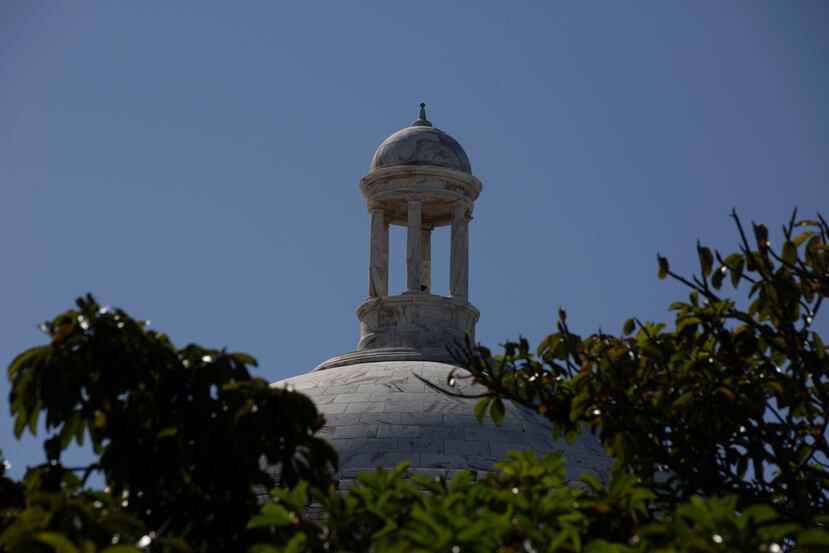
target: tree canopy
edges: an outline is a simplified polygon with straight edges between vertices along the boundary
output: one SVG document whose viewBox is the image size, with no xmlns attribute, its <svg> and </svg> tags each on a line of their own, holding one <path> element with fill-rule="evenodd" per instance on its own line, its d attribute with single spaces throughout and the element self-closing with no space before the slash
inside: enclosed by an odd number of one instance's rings
<svg viewBox="0 0 829 553">
<path fill-rule="evenodd" d="M 658 256 L 659 278 L 673 278 L 689 288 L 689 299 L 671 304 L 672 325 L 629 319 L 619 337 L 600 332 L 584 337 L 571 332 L 563 309 L 555 331 L 532 350 L 525 339 L 505 344 L 500 354 L 468 342 L 456 371 L 443 383 L 431 383 L 447 393 L 461 393 L 453 383 L 467 377 L 488 390 L 474 412 L 501 422 L 508 400 L 532 409 L 550 420 L 554 434 L 573 440 L 580 432 L 595 432 L 617 464 L 609 483 L 584 474 L 578 483 L 566 482 L 561 458 L 514 452 L 487 475 L 463 472 L 449 481 L 410 475 L 405 465 L 358 476 L 358 485 L 338 493 L 331 478 L 337 457 L 328 444 L 314 435 L 324 422 L 309 399 L 293 391 L 273 388 L 248 374 L 255 361 L 246 355 L 192 345 L 177 350 L 165 336 L 119 310 L 102 310 L 91 296 L 43 327 L 51 343 L 22 353 L 9 365 L 15 433 L 34 432 L 42 416 L 49 434 L 44 443 L 45 462 L 29 470 L 21 483 L 0 475 L 0 548 L 16 552 L 252 551 L 259 553 L 310 551 L 505 551 L 753 551 L 774 553 L 795 547 L 804 551 L 829 551 L 829 446 L 826 435 L 829 413 L 829 359 L 816 326 L 822 301 L 829 295 L 829 227 L 823 219 L 798 221 L 795 216 L 783 227 L 781 248 L 773 249 L 765 226 L 752 224 L 751 241 L 735 213 L 739 251 L 725 255 L 698 244 L 699 273 L 688 277 L 673 272 L 667 259 Z M 72 441 L 90 441 L 97 460 L 87 467 L 65 467 L 60 456 Z M 90 490 L 87 477 L 98 470 L 108 487 Z M 270 501 L 260 504 L 257 495 L 270 486 Z M 728 297 L 726 283 L 744 296 Z"/>
<path fill-rule="evenodd" d="M 494 356 L 485 348 L 474 348 L 467 363 L 473 376 L 492 392 L 483 404 L 495 415 L 503 397 L 537 410 L 552 422 L 556 433 L 571 437 L 586 427 L 597 429 L 607 452 L 616 458 L 620 466 L 636 475 L 668 506 L 700 495 L 734 494 L 741 508 L 754 503 L 767 503 L 789 520 L 812 527 L 829 511 L 829 449 L 826 433 L 829 416 L 829 359 L 822 339 L 814 327 L 823 301 L 829 294 L 829 228 L 823 219 L 796 221 L 795 213 L 782 230 L 782 247 L 772 248 L 766 226 L 753 224 L 753 244 L 738 217 L 733 213 L 740 240 L 739 251 L 725 255 L 698 244 L 699 273 L 687 278 L 672 272 L 668 260 L 659 256 L 659 278 L 674 278 L 689 288 L 689 300 L 670 305 L 675 317 L 672 327 L 628 319 L 619 338 L 601 332 L 584 338 L 571 332 L 561 310 L 558 331 L 546 337 L 533 353 L 526 341 L 507 344 L 503 355 Z M 726 278 L 734 289 L 748 290 L 742 302 L 724 295 Z"/>
<path fill-rule="evenodd" d="M 190 345 L 177 350 L 166 336 L 121 311 L 101 308 L 90 295 L 77 301 L 77 307 L 42 325 L 51 343 L 22 352 L 10 365 L 7 373 L 12 383 L 10 402 L 16 436 L 28 431 L 34 434 L 41 416 L 49 436 L 44 442 L 45 462 L 28 471 L 22 484 L 27 503 L 0 537 L 0 544 L 10 549 L 10 543 L 51 543 L 69 520 L 83 520 L 82 528 L 67 525 L 76 545 L 102 547 L 118 536 L 137 544 L 144 535 L 180 547 L 184 542 L 194 551 L 243 550 L 252 538 L 244 526 L 258 508 L 256 490 L 303 481 L 325 488 L 330 484 L 330 468 L 336 464 L 336 454 L 328 443 L 314 434 L 325 422 L 310 399 L 298 393 L 273 387 L 248 371 L 257 362 L 248 355 Z M 88 438 L 97 461 L 85 467 L 65 467 L 60 456 L 73 440 L 82 445 Z M 101 472 L 108 489 L 91 493 L 82 490 L 90 473 Z"/>
</svg>

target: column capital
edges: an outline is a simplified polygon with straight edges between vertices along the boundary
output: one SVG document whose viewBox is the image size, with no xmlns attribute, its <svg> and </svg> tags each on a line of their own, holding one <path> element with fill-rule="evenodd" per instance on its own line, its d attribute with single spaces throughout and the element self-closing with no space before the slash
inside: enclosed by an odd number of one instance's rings
<svg viewBox="0 0 829 553">
<path fill-rule="evenodd" d="M 456 222 L 461 222 L 459 221 L 468 222 L 472 219 L 470 206 L 466 204 L 458 203 L 453 206 L 451 211 L 452 215 L 452 220 Z"/>
<path fill-rule="evenodd" d="M 463 202 L 459 201 L 452 204 L 452 217 L 454 218 L 462 216 L 468 220 L 472 219 L 473 204 L 470 202 Z"/>
<path fill-rule="evenodd" d="M 368 201 L 367 202 L 367 207 L 368 211 L 372 211 L 379 210 L 385 211 L 385 207 L 382 202 L 381 202 L 374 200 L 370 200 Z"/>
</svg>

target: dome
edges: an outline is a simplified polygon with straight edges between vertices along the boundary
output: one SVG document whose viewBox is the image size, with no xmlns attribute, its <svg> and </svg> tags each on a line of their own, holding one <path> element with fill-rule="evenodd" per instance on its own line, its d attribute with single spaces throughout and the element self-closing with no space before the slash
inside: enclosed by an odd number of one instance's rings
<svg viewBox="0 0 829 553">
<path fill-rule="evenodd" d="M 370 167 L 370 172 L 386 167 L 403 166 L 426 166 L 441 167 L 458 170 L 471 174 L 471 166 L 467 155 L 459 143 L 453 138 L 442 130 L 432 127 L 431 123 L 425 118 L 425 105 L 421 104 L 420 117 L 411 126 L 398 131 L 387 138 L 379 147 L 373 157 Z"/>
<path fill-rule="evenodd" d="M 381 467 L 390 468 L 405 460 L 412 461 L 410 472 L 430 476 L 450 477 L 460 469 L 491 471 L 495 462 L 506 457 L 506 451 L 532 449 L 539 455 L 557 451 L 565 457 L 568 478 L 574 479 L 583 472 L 591 472 L 603 480 L 609 478 L 611 460 L 605 456 L 597 437 L 585 433 L 570 446 L 563 440 L 553 440 L 549 422 L 534 412 L 509 405 L 502 427 L 495 427 L 489 417 L 483 425 L 474 417 L 474 407 L 478 400 L 456 398 L 430 388 L 419 377 L 445 387 L 452 365 L 425 361 L 390 361 L 357 364 L 316 371 L 278 382 L 276 386 L 288 385 L 311 398 L 327 420 L 319 435 L 330 440 L 339 453 L 341 490 L 351 485 L 356 474 Z M 458 370 L 456 387 L 457 391 L 476 392 L 462 376 L 466 372 Z"/>
<path fill-rule="evenodd" d="M 309 373 L 278 382 L 274 386 L 289 386 L 310 397 L 327 421 L 319 433 L 338 450 L 340 490 L 351 487 L 357 474 L 381 467 L 390 469 L 405 461 L 411 462 L 409 474 L 449 478 L 461 470 L 490 471 L 510 451 L 531 449 L 539 455 L 561 453 L 570 480 L 587 471 L 607 481 L 611 462 L 595 435 L 583 434 L 572 444 L 553 439 L 550 422 L 533 410 L 507 404 L 503 425 L 497 428 L 490 418 L 481 424 L 473 414 L 478 398 L 452 396 L 424 383 L 445 388 L 449 374 L 455 371 L 455 391 L 471 395 L 486 391 L 473 383 L 468 372 L 454 366 L 450 349 L 466 336 L 473 337 L 479 313 L 468 299 L 469 259 L 468 225 L 482 184 L 472 174 L 468 157 L 459 143 L 427 121 L 423 103 L 417 121 L 387 138 L 375 152 L 369 173 L 359 181 L 370 215 L 368 298 L 357 309 L 361 335 L 355 351 L 331 358 Z M 449 226 L 449 296 L 433 294 L 431 277 L 432 230 L 437 226 Z M 399 294 L 389 293 L 389 225 L 406 226 L 406 289 Z"/>
</svg>

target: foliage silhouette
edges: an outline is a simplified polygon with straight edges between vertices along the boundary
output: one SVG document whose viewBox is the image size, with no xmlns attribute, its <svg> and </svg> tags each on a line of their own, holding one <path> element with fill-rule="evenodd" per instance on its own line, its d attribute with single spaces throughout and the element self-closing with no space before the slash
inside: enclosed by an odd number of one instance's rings
<svg viewBox="0 0 829 553">
<path fill-rule="evenodd" d="M 741 239 L 740 252 L 724 257 L 698 244 L 701 273 L 688 279 L 671 271 L 667 259 L 658 257 L 659 277 L 673 277 L 691 288 L 689 300 L 670 305 L 676 316 L 673 327 L 630 319 L 619 338 L 600 333 L 582 338 L 569 330 L 564 309 L 559 312 L 558 331 L 544 339 L 534 353 L 525 339 L 506 344 L 501 355 L 467 342 L 463 368 L 450 373 L 441 391 L 460 396 L 481 397 L 457 390 L 457 381 L 468 378 L 486 388 L 475 410 L 480 420 L 488 413 L 498 425 L 505 418 L 504 402 L 510 400 L 535 410 L 551 420 L 554 433 L 572 440 L 585 429 L 597 430 L 608 453 L 618 458 L 612 481 L 605 485 L 591 475 L 582 475 L 583 488 L 567 485 L 559 457 L 515 453 L 479 482 L 466 472 L 448 483 L 418 477 L 404 478 L 406 466 L 365 476 L 342 496 L 331 497 L 301 486 L 292 491 L 274 490 L 277 504 L 264 507 L 252 526 L 269 528 L 270 536 L 256 547 L 258 551 L 556 551 L 743 551 L 776 552 L 795 547 L 802 551 L 829 551 L 827 503 L 829 448 L 826 441 L 829 365 L 823 342 L 813 326 L 823 299 L 829 294 L 829 228 L 824 220 L 795 222 L 795 215 L 783 230 L 785 240 L 780 251 L 772 250 L 765 227 L 753 225 L 756 247 L 749 244 L 739 219 L 733 214 Z M 736 289 L 743 283 L 749 287 L 747 308 L 720 294 L 726 275 Z M 314 499 L 328 515 L 323 521 L 302 516 L 302 505 Z"/>
<path fill-rule="evenodd" d="M 15 432 L 19 436 L 26 430 L 34 434 L 41 416 L 50 435 L 44 442 L 46 462 L 29 470 L 25 477 L 26 503 L 0 537 L 0 544 L 13 551 L 29 549 L 19 541 L 25 534 L 32 543 L 62 532 L 59 520 L 71 510 L 85 511 L 82 519 L 106 525 L 116 513 L 130 517 L 132 528 L 146 530 L 136 538 L 135 531 L 125 532 L 133 544 L 145 536 L 161 541 L 164 537 L 181 538 L 194 551 L 243 550 L 252 536 L 245 529 L 246 522 L 258 508 L 256 489 L 305 481 L 324 488 L 330 484 L 330 470 L 336 463 L 336 454 L 328 443 L 313 435 L 325 421 L 307 397 L 291 391 L 270 387 L 266 381 L 251 376 L 247 367 L 257 364 L 251 356 L 192 345 L 177 350 L 165 335 L 119 310 L 102 309 L 90 295 L 77 301 L 77 307 L 42 325 L 52 342 L 23 352 L 9 366 L 8 374 L 12 384 L 10 400 Z M 97 459 L 89 466 L 68 468 L 61 463 L 61 454 L 74 440 L 81 444 L 88 438 Z M 108 490 L 90 495 L 82 489 L 90 473 L 97 471 L 103 475 Z M 101 547 L 101 541 L 90 531 L 90 546 Z"/>
<path fill-rule="evenodd" d="M 829 446 L 825 437 L 829 412 L 829 358 L 815 326 L 823 300 L 829 293 L 829 227 L 823 219 L 796 222 L 795 214 L 783 229 L 783 246 L 773 250 L 765 226 L 754 224 L 752 244 L 735 213 L 740 250 L 727 256 L 698 244 L 699 274 L 687 278 L 673 272 L 667 259 L 658 256 L 659 278 L 673 278 L 691 288 L 688 301 L 673 303 L 673 327 L 631 319 L 623 325 L 623 336 L 578 336 L 569 329 L 563 309 L 555 331 L 532 352 L 526 339 L 506 344 L 500 355 L 468 342 L 464 366 L 448 376 L 444 392 L 460 395 L 453 383 L 468 378 L 483 386 L 484 395 L 474 412 L 501 422 L 507 400 L 533 409 L 550 420 L 554 434 L 572 440 L 582 431 L 596 431 L 617 466 L 609 483 L 585 473 L 578 485 L 566 481 L 560 457 L 513 453 L 490 474 L 461 473 L 449 482 L 408 474 L 407 465 L 358 477 L 358 485 L 336 494 L 330 477 L 336 456 L 326 443 L 312 435 L 324 422 L 308 398 L 294 392 L 275 389 L 249 375 L 250 356 L 190 346 L 177 351 L 166 337 L 119 311 L 102 310 L 90 296 L 44 327 L 53 342 L 20 354 L 9 368 L 16 433 L 34 432 L 41 414 L 51 435 L 44 443 L 47 462 L 30 470 L 20 484 L 0 475 L 0 547 L 10 551 L 251 551 L 259 553 L 310 551 L 526 551 L 638 552 L 643 551 L 829 551 Z M 59 457 L 72 440 L 90 439 L 98 460 L 88 467 L 64 468 Z M 103 492 L 83 487 L 91 471 L 101 471 L 109 487 Z M 747 289 L 746 298 L 729 299 L 722 290 L 727 278 L 735 290 Z M 256 489 L 274 484 L 270 501 L 258 507 Z"/>
</svg>

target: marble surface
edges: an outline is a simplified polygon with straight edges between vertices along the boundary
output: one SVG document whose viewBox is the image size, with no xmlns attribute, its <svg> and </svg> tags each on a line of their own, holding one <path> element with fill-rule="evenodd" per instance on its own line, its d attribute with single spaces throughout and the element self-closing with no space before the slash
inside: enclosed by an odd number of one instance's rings
<svg viewBox="0 0 829 553">
<path fill-rule="evenodd" d="M 448 348 L 464 342 L 466 332 L 470 333 L 474 339 L 475 326 L 479 318 L 479 311 L 464 298 L 451 298 L 427 293 L 414 293 L 376 298 L 369 298 L 357 309 L 357 316 L 360 323 L 360 339 L 357 350 L 369 350 L 381 348 Z"/>
<path fill-rule="evenodd" d="M 421 293 L 423 267 L 422 246 L 422 201 L 414 200 L 408 200 L 407 248 L 406 256 L 407 264 L 407 292 L 417 294 Z"/>
<path fill-rule="evenodd" d="M 462 205 L 454 206 L 451 228 L 450 259 L 450 296 L 465 299 L 468 295 L 468 267 L 469 263 L 468 230 L 469 220 L 466 215 L 466 208 Z"/>
<path fill-rule="evenodd" d="M 369 297 L 382 297 L 388 295 L 388 226 L 384 221 L 383 210 L 379 208 L 371 209 L 370 238 L 369 273 L 369 289 L 368 293 Z"/>
<path fill-rule="evenodd" d="M 493 464 L 511 450 L 532 449 L 538 454 L 554 451 L 565 456 L 568 477 L 574 479 L 583 472 L 591 472 L 604 480 L 608 478 L 611 460 L 605 456 L 597 439 L 589 434 L 583 435 L 572 445 L 552 439 L 549 423 L 534 412 L 509 405 L 503 426 L 496 428 L 489 419 L 481 425 L 474 416 L 475 399 L 454 398 L 428 387 L 419 377 L 443 386 L 447 386 L 447 376 L 454 367 L 450 364 L 416 361 L 389 361 L 344 366 L 309 373 L 278 382 L 273 386 L 289 386 L 311 397 L 327 420 L 320 434 L 335 446 L 340 456 L 340 470 L 337 475 L 341 490 L 350 487 L 357 473 L 379 467 L 390 468 L 405 460 L 412 461 L 411 472 L 425 475 L 450 477 L 459 470 L 470 469 L 484 473 L 493 469 Z M 456 379 L 455 390 L 476 391 L 462 376 L 468 373 L 461 371 Z"/>
<path fill-rule="evenodd" d="M 452 137 L 439 129 L 427 126 L 415 126 L 402 129 L 388 137 L 378 148 L 371 162 L 370 171 L 393 166 L 414 166 L 421 165 L 443 167 L 462 171 L 471 174 L 471 166 L 467 155 L 460 144 Z"/>
</svg>

